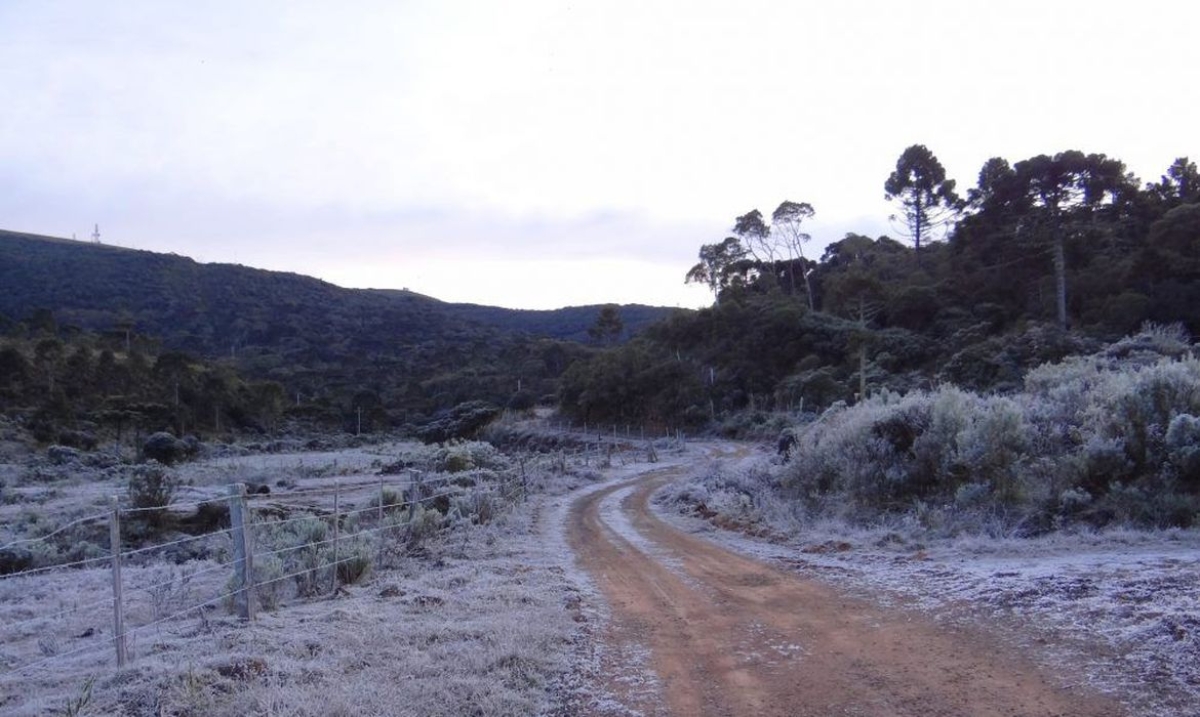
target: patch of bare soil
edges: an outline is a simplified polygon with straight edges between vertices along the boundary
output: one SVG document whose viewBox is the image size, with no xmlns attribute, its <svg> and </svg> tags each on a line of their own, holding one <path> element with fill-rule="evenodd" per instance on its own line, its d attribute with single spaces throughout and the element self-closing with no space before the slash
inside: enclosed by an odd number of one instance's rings
<svg viewBox="0 0 1200 717">
<path fill-rule="evenodd" d="M 1103 717 L 1123 714 L 1119 705 L 1084 688 L 1068 673 L 1045 674 L 1028 659 L 979 631 L 937 625 L 911 613 L 854 598 L 828 585 L 781 571 L 672 528 L 655 517 L 647 505 L 651 492 L 679 476 L 680 469 L 661 469 L 580 497 L 571 508 L 567 539 L 611 607 L 612 619 L 606 639 L 613 654 L 635 653 L 642 647 L 649 649 L 648 667 L 655 671 L 662 688 L 659 696 L 630 688 L 628 680 L 614 675 L 604 690 L 621 698 L 626 707 L 651 715 L 787 715 L 795 717 L 827 715 L 954 717 Z M 625 490 L 619 510 L 640 539 L 608 521 L 600 506 L 612 493 Z"/>
</svg>

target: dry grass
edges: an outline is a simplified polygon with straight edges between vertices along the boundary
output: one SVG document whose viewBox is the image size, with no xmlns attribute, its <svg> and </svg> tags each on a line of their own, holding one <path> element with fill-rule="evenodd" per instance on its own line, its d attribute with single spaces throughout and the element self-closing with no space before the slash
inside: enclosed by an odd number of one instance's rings
<svg viewBox="0 0 1200 717">
<path fill-rule="evenodd" d="M 565 545 L 544 537 L 557 529 L 541 519 L 547 502 L 598 476 L 579 465 L 562 477 L 533 459 L 526 467 L 540 495 L 500 507 L 483 525 L 462 521 L 424 542 L 417 554 L 390 554 L 387 568 L 372 572 L 365 582 L 261 614 L 255 624 L 245 625 L 229 614 L 224 600 L 135 633 L 130 640 L 131 665 L 118 673 L 113 666 L 111 584 L 107 567 L 59 570 L 37 576 L 0 579 L 0 622 L 7 626 L 0 652 L 0 713 L 7 715 L 76 714 L 165 715 L 521 715 L 561 713 L 580 658 L 579 589 Z M 124 568 L 128 626 L 142 626 L 225 592 L 231 569 L 207 559 L 174 567 L 161 562 Z M 247 457 L 191 466 L 190 482 L 201 488 L 250 473 L 267 478 L 285 472 L 304 489 L 335 479 L 366 482 L 370 470 L 390 457 L 373 452 L 347 458 L 328 455 Z M 35 660 L 46 660 L 35 669 L 4 673 Z M 67 491 L 63 505 L 79 505 Z"/>
</svg>

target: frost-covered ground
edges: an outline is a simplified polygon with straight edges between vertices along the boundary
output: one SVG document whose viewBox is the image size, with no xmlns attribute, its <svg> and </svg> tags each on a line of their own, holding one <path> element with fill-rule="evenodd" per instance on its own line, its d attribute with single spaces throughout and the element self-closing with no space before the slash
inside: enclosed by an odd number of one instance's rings
<svg viewBox="0 0 1200 717">
<path fill-rule="evenodd" d="M 768 540 L 717 528 L 693 513 L 689 505 L 672 500 L 681 494 L 669 487 L 658 495 L 655 505 L 661 516 L 682 528 L 696 532 L 740 552 L 762 558 L 884 604 L 919 611 L 938 620 L 988 629 L 1049 667 L 1066 664 L 1081 666 L 1092 686 L 1122 698 L 1137 716 L 1194 717 L 1200 710 L 1200 532 L 1178 530 L 1155 532 L 1115 530 L 1098 533 L 1055 534 L 1036 539 L 965 538 L 918 542 L 886 530 L 857 530 L 829 524 L 802 529 L 793 535 Z"/>
<path fill-rule="evenodd" d="M 254 625 L 240 624 L 222 604 L 137 632 L 131 645 L 132 664 L 122 672 L 112 669 L 110 581 L 105 568 L 56 570 L 28 578 L 0 579 L 0 621 L 8 630 L 0 644 L 0 715 L 62 714 L 91 691 L 82 714 L 167 715 L 425 715 L 630 714 L 624 705 L 657 701 L 661 688 L 648 666 L 648 651 L 613 624 L 593 583 L 578 567 L 563 533 L 572 499 L 654 467 L 682 461 L 704 462 L 705 447 L 691 447 L 685 455 L 663 452 L 662 462 L 651 466 L 636 455 L 617 454 L 608 468 L 573 463 L 563 475 L 532 466 L 539 493 L 484 525 L 467 525 L 428 542 L 422 553 L 401 556 L 360 584 L 263 613 Z M 1193 532 L 1074 534 L 1033 540 L 917 542 L 891 533 L 820 526 L 776 543 L 714 528 L 708 521 L 680 513 L 681 504 L 661 500 L 655 504 L 666 518 L 725 544 L 904 610 L 916 610 L 955 624 L 985 626 L 1048 665 L 1082 665 L 1092 684 L 1125 698 L 1137 715 L 1191 716 L 1200 699 L 1200 536 Z M 287 490 L 319 489 L 333 480 L 377 487 L 379 466 L 391 464 L 403 446 L 375 447 L 325 454 L 227 456 L 190 465 L 187 476 L 195 490 L 215 489 L 231 479 L 284 483 Z M 226 586 L 228 567 L 215 561 L 194 561 L 182 566 L 152 564 L 128 566 L 125 579 L 130 586 L 171 583 L 170 591 L 127 590 L 131 622 L 141 625 Z M 111 495 L 116 482 L 96 488 L 82 480 L 63 479 L 45 502 L 19 504 L 21 512 L 98 506 L 73 494 Z M 618 508 L 629 491 L 621 488 L 600 504 L 605 521 L 638 548 L 651 550 Z M 34 660 L 46 661 L 34 671 L 10 672 Z"/>
<path fill-rule="evenodd" d="M 389 715 L 534 714 L 550 712 L 575 659 L 580 600 L 563 550 L 539 538 L 545 530 L 540 498 L 510 505 L 487 524 L 457 523 L 413 553 L 394 555 L 362 583 L 260 612 L 256 623 L 245 625 L 232 616 L 224 600 L 200 604 L 227 591 L 231 572 L 220 556 L 181 564 L 136 560 L 122 570 L 131 661 L 125 670 L 114 669 L 111 575 L 105 563 L 81 568 L 53 568 L 27 576 L 0 576 L 0 714 L 244 715 Z M 401 456 L 416 461 L 426 460 L 422 447 L 396 444 L 331 453 L 228 456 L 184 465 L 178 470 L 186 485 L 176 499 L 191 502 L 231 481 L 255 480 L 290 491 L 362 483 L 377 493 L 379 467 Z M 32 474 L 23 485 L 47 493 L 46 500 L 10 506 L 46 525 L 76 511 L 101 507 L 95 498 L 121 492 L 120 477 L 96 472 L 94 484 L 61 470 L 41 485 Z M 565 476 L 539 476 L 548 484 L 578 485 L 587 480 L 572 469 Z"/>
<path fill-rule="evenodd" d="M 532 510 L 520 509 L 492 524 L 430 543 L 428 556 L 405 558 L 396 566 L 337 593 L 262 613 L 253 625 L 240 624 L 221 603 L 133 635 L 129 668 L 113 669 L 110 582 L 106 570 L 62 572 L 48 576 L 0 582 L 0 619 L 25 622 L 0 649 L 0 714 L 35 715 L 63 712 L 94 678 L 87 714 L 174 715 L 388 715 L 537 714 L 551 709 L 554 683 L 571 667 L 576 627 L 570 607 L 580 603 L 555 551 L 541 550 Z M 155 616 L 153 601 L 132 591 L 128 621 L 137 625 Z M 197 594 L 207 594 L 227 578 L 222 565 L 216 585 L 194 584 Z M 46 660 L 35 669 L 8 675 L 5 671 L 33 660 Z M 125 577 L 133 585 L 150 576 L 131 569 Z"/>
<path fill-rule="evenodd" d="M 0 714 L 229 715 L 510 715 L 627 714 L 605 690 L 609 679 L 655 700 L 658 686 L 648 675 L 646 650 L 606 639 L 607 612 L 586 575 L 577 569 L 563 531 L 574 490 L 596 490 L 645 468 L 643 453 L 629 451 L 549 461 L 527 460 L 532 496 L 508 506 L 484 525 L 457 523 L 413 553 L 393 556 L 362 583 L 260 612 L 255 624 L 240 623 L 222 599 L 175 617 L 175 613 L 229 591 L 228 549 L 213 550 L 214 557 L 181 564 L 139 560 L 123 568 L 127 627 L 132 626 L 129 667 L 119 671 L 114 668 L 111 578 L 107 565 L 51 569 L 25 577 L 0 576 Z M 327 453 L 227 455 L 182 465 L 180 501 L 194 502 L 234 481 L 265 483 L 281 492 L 320 491 L 336 481 L 345 487 L 342 506 L 356 499 L 354 485 L 371 496 L 377 494 L 380 468 L 399 461 L 433 471 L 444 456 L 414 444 L 387 444 Z M 22 480 L 30 490 L 54 490 L 43 503 L 22 502 L 17 509 L 46 519 L 105 507 L 99 499 L 121 491 L 120 478 L 96 472 L 99 485 L 60 470 L 48 484 Z M 474 445 L 472 463 L 503 462 L 488 446 Z M 389 486 L 404 478 L 388 475 Z"/>
</svg>

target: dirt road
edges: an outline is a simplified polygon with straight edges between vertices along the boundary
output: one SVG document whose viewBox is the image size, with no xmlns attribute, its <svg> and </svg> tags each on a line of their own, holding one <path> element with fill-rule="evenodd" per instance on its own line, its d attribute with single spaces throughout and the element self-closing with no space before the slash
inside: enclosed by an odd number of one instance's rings
<svg viewBox="0 0 1200 717">
<path fill-rule="evenodd" d="M 661 688 L 651 695 L 631 689 L 629 679 L 612 675 L 606 688 L 628 706 L 649 715 L 743 715 L 923 717 L 1105 717 L 1121 715 L 1119 707 L 1102 697 L 1058 686 L 1062 675 L 1044 675 L 1030 662 L 988 638 L 985 632 L 937 625 L 901 610 L 887 609 L 843 595 L 832 588 L 739 555 L 669 526 L 651 514 L 647 501 L 652 492 L 679 475 L 679 469 L 656 470 L 578 499 L 570 511 L 568 540 L 612 608 L 607 640 L 616 654 L 644 647 Z"/>
</svg>

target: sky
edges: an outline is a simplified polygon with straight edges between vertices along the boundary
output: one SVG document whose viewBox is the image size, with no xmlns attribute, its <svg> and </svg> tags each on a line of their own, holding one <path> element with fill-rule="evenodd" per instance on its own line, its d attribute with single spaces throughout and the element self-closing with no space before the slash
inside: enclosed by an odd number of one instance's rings
<svg viewBox="0 0 1200 717">
<path fill-rule="evenodd" d="M 1117 157 L 1144 181 L 1157 180 L 1177 156 L 1200 158 L 1200 99 L 1194 80 L 1200 4 L 1188 2 L 895 2 L 626 1 L 548 2 L 225 0 L 0 0 L 0 228 L 88 240 L 98 223 L 103 243 L 310 275 L 347 287 L 408 289 L 443 300 L 536 309 L 611 302 L 697 307 L 713 300 L 705 288 L 683 283 L 701 245 L 728 237 L 735 217 L 757 208 L 767 215 L 784 199 L 812 204 L 810 258 L 849 232 L 895 235 L 882 185 L 907 145 L 929 146 L 964 191 L 990 156 L 1018 160 L 1073 148 Z"/>
</svg>

